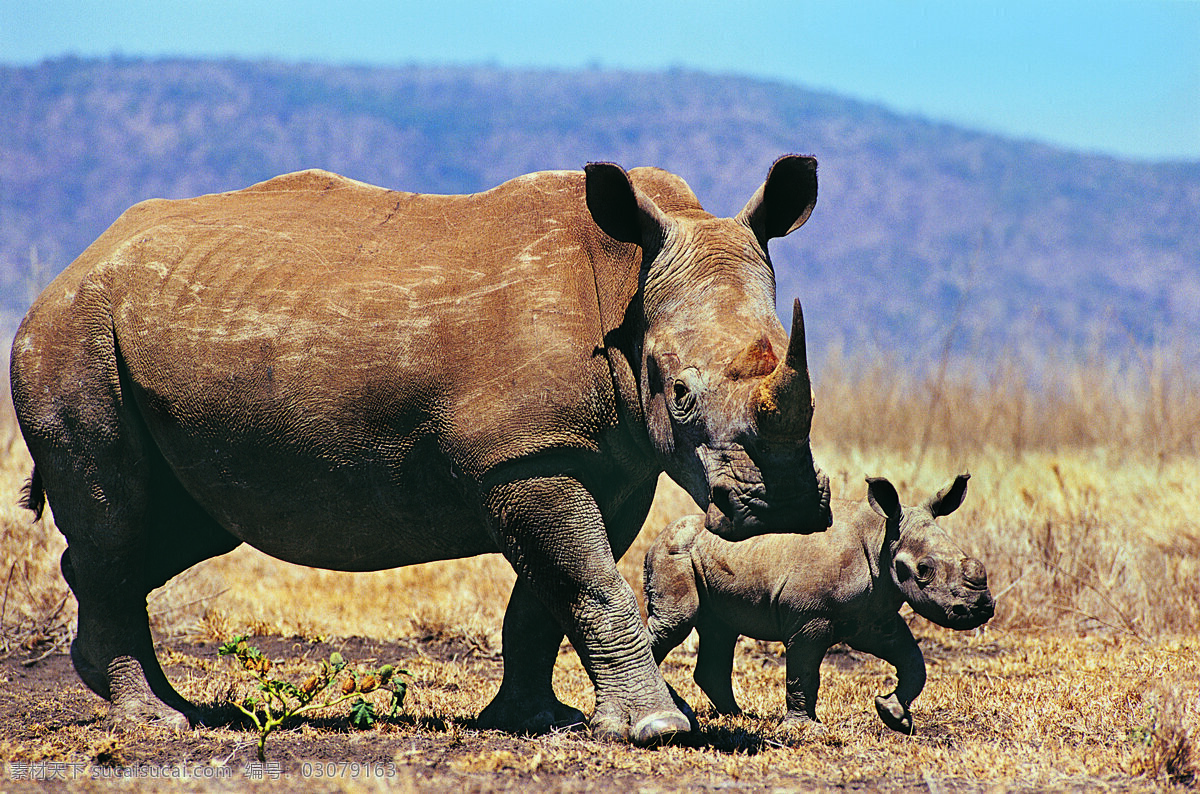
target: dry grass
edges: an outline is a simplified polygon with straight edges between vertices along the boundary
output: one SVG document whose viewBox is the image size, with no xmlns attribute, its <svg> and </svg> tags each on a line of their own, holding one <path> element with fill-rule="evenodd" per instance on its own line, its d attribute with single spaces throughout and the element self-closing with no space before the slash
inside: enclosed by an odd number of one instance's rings
<svg viewBox="0 0 1200 794">
<path fill-rule="evenodd" d="M 66 647 L 75 622 L 75 602 L 59 571 L 58 560 L 66 546 L 65 541 L 48 518 L 31 525 L 32 514 L 20 506 L 20 493 L 31 471 L 32 462 L 17 429 L 5 374 L 0 380 L 4 393 L 0 401 L 0 574 L 3 578 L 3 594 L 0 598 L 0 653 L 52 651 Z"/>
<path fill-rule="evenodd" d="M 604 751 L 592 767 L 580 760 L 599 751 L 583 739 L 559 736 L 457 759 L 464 772 L 572 770 L 581 777 L 703 769 L 713 780 L 744 781 L 784 771 L 833 784 L 906 776 L 936 787 L 938 780 L 1010 781 L 1033 787 L 1077 785 L 1071 780 L 1104 780 L 1115 786 L 1187 782 L 1200 764 L 1200 527 L 1194 517 L 1200 500 L 1200 389 L 1196 377 L 1161 355 L 1108 363 L 1062 364 L 1055 382 L 1038 389 L 1013 365 L 999 364 L 985 373 L 947 368 L 921 378 L 878 359 L 851 361 L 833 355 L 815 376 L 819 402 L 815 454 L 832 479 L 835 496 L 862 498 L 865 474 L 889 476 L 909 501 L 925 496 L 963 469 L 974 474 L 965 506 L 943 523 L 988 565 L 992 591 L 1000 595 L 997 617 L 977 633 L 957 634 L 910 617 L 930 661 L 930 682 L 915 706 L 917 737 L 888 734 L 874 714 L 871 697 L 888 690 L 891 668 L 875 659 L 854 656 L 854 665 L 826 663 L 818 712 L 831 729 L 828 738 L 785 750 L 796 738 L 777 734 L 784 685 L 778 646 L 742 641 L 736 687 L 747 714 L 736 719 L 701 712 L 708 748 Z M 288 566 L 246 547 L 193 569 L 151 596 L 150 608 L 157 633 L 222 639 L 243 632 L 285 636 L 458 637 L 481 654 L 456 665 L 423 657 L 404 662 L 415 675 L 408 708 L 417 717 L 460 726 L 485 704 L 496 684 L 480 685 L 474 665 L 498 652 L 501 619 L 514 574 L 495 555 L 370 574 L 347 574 Z M 59 648 L 72 630 L 74 605 L 56 567 L 63 544 L 49 518 L 36 526 L 15 502 L 30 463 L 8 414 L 0 414 L 0 569 L 4 582 L 3 651 L 31 656 Z M 696 507 L 665 479 L 643 533 L 619 565 L 636 590 L 641 590 L 641 557 L 662 526 Z M 591 705 L 590 686 L 570 649 L 565 647 L 555 682 L 563 699 L 587 710 Z M 664 672 L 691 703 L 706 703 L 690 680 L 694 638 L 668 658 Z M 186 682 L 183 694 L 212 701 L 231 684 L 197 678 Z"/>
<path fill-rule="evenodd" d="M 1036 370 L 1014 355 L 987 362 L 947 358 L 928 366 L 905 365 L 897 355 L 886 352 L 845 354 L 836 348 L 825 356 L 814 377 L 818 406 L 813 438 L 868 449 L 881 447 L 911 451 L 918 468 L 925 450 L 937 447 L 958 455 L 991 448 L 1017 458 L 1026 452 L 1103 449 L 1157 461 L 1200 454 L 1200 374 L 1194 369 L 1194 354 L 1168 350 L 1134 351 L 1118 358 L 1088 352 L 1071 355 L 1041 354 Z"/>
</svg>

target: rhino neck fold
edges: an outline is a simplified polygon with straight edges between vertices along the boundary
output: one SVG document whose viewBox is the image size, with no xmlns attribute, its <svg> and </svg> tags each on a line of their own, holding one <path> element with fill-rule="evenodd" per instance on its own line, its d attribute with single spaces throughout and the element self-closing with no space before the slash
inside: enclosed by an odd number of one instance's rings
<svg viewBox="0 0 1200 794">
<path fill-rule="evenodd" d="M 628 304 L 621 324 L 605 334 L 602 342 L 611 375 L 617 409 L 619 413 L 618 425 L 632 430 L 634 426 L 643 431 L 647 425 L 639 376 L 641 369 L 642 343 L 647 325 L 639 294 Z M 651 452 L 653 448 L 644 431 L 632 435 L 641 442 L 644 450 Z"/>
<path fill-rule="evenodd" d="M 882 518 L 866 505 L 862 505 L 852 520 L 859 528 L 863 552 L 870 570 L 872 580 L 882 585 L 890 586 L 892 582 L 890 571 L 893 557 L 899 536 L 899 523 Z"/>
</svg>

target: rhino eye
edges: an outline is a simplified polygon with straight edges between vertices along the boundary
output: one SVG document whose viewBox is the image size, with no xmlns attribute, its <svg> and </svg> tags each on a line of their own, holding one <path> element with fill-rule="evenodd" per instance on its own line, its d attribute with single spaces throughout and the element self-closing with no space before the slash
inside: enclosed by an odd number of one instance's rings
<svg viewBox="0 0 1200 794">
<path fill-rule="evenodd" d="M 917 563 L 916 576 L 917 581 L 923 585 L 929 583 L 933 578 L 936 568 L 934 561 L 929 557 L 924 557 Z"/>
<path fill-rule="evenodd" d="M 695 394 L 682 379 L 675 379 L 672 389 L 671 404 L 672 413 L 676 419 L 683 421 L 689 420 L 694 412 L 696 404 L 696 398 Z"/>
</svg>

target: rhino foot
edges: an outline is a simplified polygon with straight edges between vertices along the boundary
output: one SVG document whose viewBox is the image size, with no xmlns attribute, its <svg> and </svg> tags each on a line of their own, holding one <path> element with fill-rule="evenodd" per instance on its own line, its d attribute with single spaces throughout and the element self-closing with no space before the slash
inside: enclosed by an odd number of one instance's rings
<svg viewBox="0 0 1200 794">
<path fill-rule="evenodd" d="M 794 745 L 809 741 L 823 741 L 829 738 L 831 732 L 824 724 L 806 714 L 792 714 L 788 713 L 780 724 L 778 731 L 780 737 L 785 743 Z"/>
<path fill-rule="evenodd" d="M 913 734 L 913 724 L 910 711 L 893 693 L 885 697 L 875 697 L 875 703 L 878 714 L 885 725 L 892 730 L 908 735 Z"/>
<path fill-rule="evenodd" d="M 691 734 L 692 721 L 681 712 L 672 710 L 653 711 L 632 722 L 629 717 L 624 718 L 614 710 L 598 711 L 592 717 L 591 729 L 593 738 L 603 741 L 627 741 L 639 747 L 653 747 L 670 744 Z"/>
<path fill-rule="evenodd" d="M 532 704 L 528 701 L 515 702 L 508 699 L 502 700 L 499 695 L 480 713 L 475 725 L 481 729 L 492 729 L 521 734 L 542 734 L 565 729 L 582 729 L 586 724 L 586 718 L 582 712 L 553 698 L 547 702 L 539 704 Z"/>
<path fill-rule="evenodd" d="M 609 741 L 627 741 L 637 746 L 650 747 L 680 743 L 699 729 L 698 721 L 691 707 L 675 690 L 671 685 L 667 683 L 667 689 L 675 708 L 656 709 L 645 712 L 639 717 L 635 710 L 613 705 L 607 708 L 598 706 L 589 725 L 592 735 L 596 738 Z"/>
<path fill-rule="evenodd" d="M 147 727 L 168 729 L 178 735 L 190 729 L 191 723 L 187 715 L 163 702 L 154 694 L 146 680 L 141 664 L 133 657 L 123 656 L 113 659 L 108 668 L 111 702 L 109 712 L 104 721 L 106 727 L 112 730 L 125 731 Z"/>
</svg>

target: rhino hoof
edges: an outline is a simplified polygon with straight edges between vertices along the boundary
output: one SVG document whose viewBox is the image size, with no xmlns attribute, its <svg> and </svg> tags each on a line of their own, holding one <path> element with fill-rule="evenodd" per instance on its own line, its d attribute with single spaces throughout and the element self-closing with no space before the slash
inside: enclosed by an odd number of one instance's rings
<svg viewBox="0 0 1200 794">
<path fill-rule="evenodd" d="M 878 714 L 885 725 L 894 731 L 911 736 L 913 732 L 913 724 L 910 711 L 893 694 L 886 697 L 875 697 L 875 703 Z"/>
<path fill-rule="evenodd" d="M 166 729 L 178 735 L 190 729 L 191 723 L 187 715 L 163 702 L 155 695 L 146 681 L 141 664 L 134 657 L 122 656 L 114 659 L 107 668 L 111 695 L 111 706 L 104 723 L 112 730 L 125 731 L 144 727 Z"/>
<path fill-rule="evenodd" d="M 593 738 L 604 741 L 625 742 L 644 747 L 652 747 L 674 742 L 683 737 L 689 735 L 692 729 L 692 721 L 680 711 L 665 710 L 655 711 L 639 719 L 631 726 L 618 710 L 608 712 L 598 711 L 593 715 L 590 725 L 590 730 Z"/>
<path fill-rule="evenodd" d="M 480 729 L 493 729 L 520 734 L 543 734 L 558 730 L 573 729 L 581 729 L 587 724 L 583 712 L 559 702 L 541 709 L 532 715 L 524 714 L 518 716 L 500 707 L 494 702 L 481 712 L 476 722 L 476 727 Z"/>
<path fill-rule="evenodd" d="M 693 727 L 692 722 L 688 717 L 679 712 L 664 711 L 652 714 L 642 718 L 631 729 L 629 739 L 635 746 L 650 747 L 673 743 L 689 735 Z"/>
<path fill-rule="evenodd" d="M 103 724 L 107 729 L 116 732 L 129 732 L 146 729 L 166 730 L 178 736 L 191 729 L 191 722 L 184 714 L 163 704 L 153 704 L 141 701 L 125 702 L 112 704 Z"/>
</svg>

